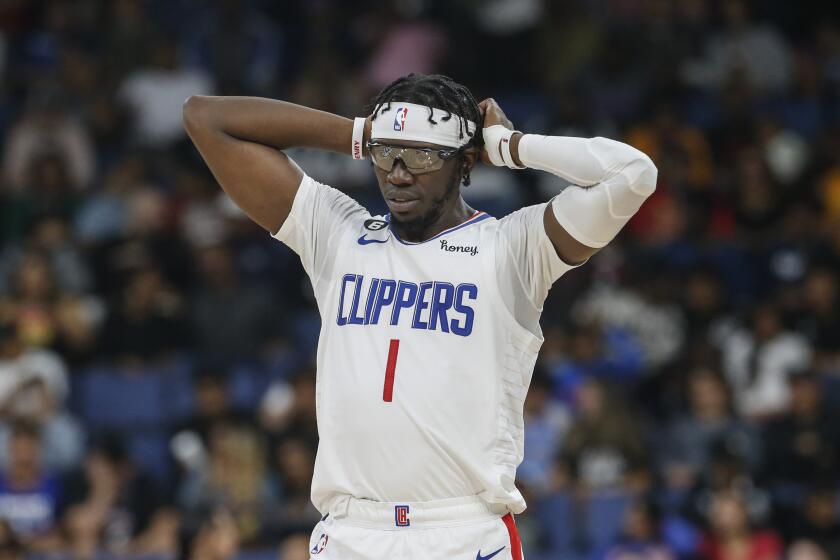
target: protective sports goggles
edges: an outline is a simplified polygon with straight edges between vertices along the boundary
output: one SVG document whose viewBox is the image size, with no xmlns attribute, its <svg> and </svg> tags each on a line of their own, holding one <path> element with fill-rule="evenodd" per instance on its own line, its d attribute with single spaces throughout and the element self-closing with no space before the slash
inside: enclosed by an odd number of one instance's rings
<svg viewBox="0 0 840 560">
<path fill-rule="evenodd" d="M 445 148 L 439 149 L 392 146 L 376 142 L 368 141 L 367 146 L 373 163 L 382 170 L 388 172 L 392 170 L 395 160 L 400 159 L 411 174 L 421 174 L 436 171 L 441 169 L 446 160 L 451 158 L 460 152 L 462 148 Z"/>
</svg>

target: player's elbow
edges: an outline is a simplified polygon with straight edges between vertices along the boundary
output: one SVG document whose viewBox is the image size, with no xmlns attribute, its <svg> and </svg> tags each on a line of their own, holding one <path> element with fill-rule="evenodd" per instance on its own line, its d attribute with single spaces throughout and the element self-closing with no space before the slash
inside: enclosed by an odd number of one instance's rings
<svg viewBox="0 0 840 560">
<path fill-rule="evenodd" d="M 210 124 L 211 120 L 212 111 L 209 106 L 212 102 L 212 98 L 208 96 L 196 95 L 192 95 L 186 99 L 183 105 L 182 112 L 182 119 L 185 129 L 189 132 L 195 131 L 206 127 Z"/>
<path fill-rule="evenodd" d="M 630 164 L 628 168 L 633 176 L 633 179 L 631 183 L 633 191 L 640 195 L 647 197 L 653 194 L 656 188 L 658 173 L 658 169 L 650 158 L 641 151 L 637 151 L 637 156 Z"/>
</svg>

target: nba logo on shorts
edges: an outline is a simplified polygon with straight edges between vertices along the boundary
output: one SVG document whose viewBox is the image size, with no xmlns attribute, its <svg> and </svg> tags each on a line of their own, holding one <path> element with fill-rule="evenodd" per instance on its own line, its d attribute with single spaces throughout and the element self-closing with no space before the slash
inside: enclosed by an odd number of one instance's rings
<svg viewBox="0 0 840 560">
<path fill-rule="evenodd" d="M 312 548 L 310 552 L 312 555 L 316 555 L 323 551 L 327 544 L 328 540 L 328 535 L 325 533 L 321 534 L 321 535 L 316 543 Z"/>
<path fill-rule="evenodd" d="M 406 117 L 408 109 L 406 108 L 399 108 L 396 113 L 393 127 L 395 131 L 403 131 L 404 129 Z"/>
<path fill-rule="evenodd" d="M 395 520 L 396 526 L 401 527 L 406 527 L 410 526 L 410 521 L 408 516 L 409 512 L 409 505 L 396 505 L 395 508 Z"/>
</svg>

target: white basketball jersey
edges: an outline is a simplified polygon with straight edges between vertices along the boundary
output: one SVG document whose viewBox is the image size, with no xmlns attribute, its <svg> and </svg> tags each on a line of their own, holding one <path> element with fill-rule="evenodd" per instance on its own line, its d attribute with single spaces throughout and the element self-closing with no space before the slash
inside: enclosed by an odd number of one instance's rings
<svg viewBox="0 0 840 560">
<path fill-rule="evenodd" d="M 317 418 L 320 439 L 312 487 L 312 501 L 323 514 L 344 495 L 385 502 L 420 502 L 477 495 L 491 504 L 505 504 L 514 514 L 526 509 L 524 500 L 514 483 L 516 469 L 523 457 L 523 405 L 542 337 L 538 321 L 544 299 L 553 281 L 572 267 L 560 261 L 543 227 L 544 204 L 528 207 L 499 220 L 479 211 L 467 221 L 419 244 L 405 242 L 390 228 L 386 217 L 374 217 L 345 194 L 304 176 L 289 216 L 275 237 L 297 252 L 312 282 L 322 321 L 317 357 Z"/>
</svg>

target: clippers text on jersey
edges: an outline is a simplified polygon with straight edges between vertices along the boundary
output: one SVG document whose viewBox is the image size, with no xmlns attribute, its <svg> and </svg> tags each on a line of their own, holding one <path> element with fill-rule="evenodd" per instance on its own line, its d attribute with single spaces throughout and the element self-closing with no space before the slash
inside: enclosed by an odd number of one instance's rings
<svg viewBox="0 0 840 560">
<path fill-rule="evenodd" d="M 478 286 L 470 283 L 453 284 L 449 282 L 431 281 L 418 283 L 396 279 L 374 278 L 366 279 L 363 275 L 347 273 L 343 276 L 340 285 L 337 320 L 338 326 L 359 325 L 409 325 L 412 329 L 435 330 L 466 337 L 472 333 L 474 318 L 474 309 L 469 302 L 475 302 L 478 297 Z"/>
</svg>

